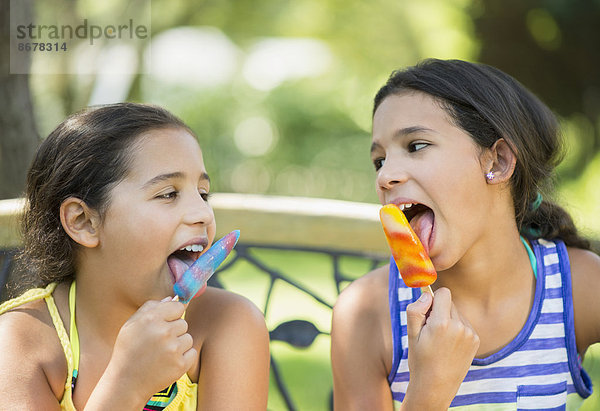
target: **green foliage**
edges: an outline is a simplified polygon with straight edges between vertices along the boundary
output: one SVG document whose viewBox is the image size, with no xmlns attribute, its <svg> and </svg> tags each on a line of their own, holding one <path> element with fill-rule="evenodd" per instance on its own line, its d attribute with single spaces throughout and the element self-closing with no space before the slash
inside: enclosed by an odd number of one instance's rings
<svg viewBox="0 0 600 411">
<path fill-rule="evenodd" d="M 176 27 L 211 28 L 227 37 L 236 49 L 232 77 L 225 83 L 200 86 L 193 83 L 202 73 L 166 81 L 149 72 L 138 76 L 130 87 L 128 100 L 161 104 L 183 118 L 195 131 L 203 148 L 206 166 L 213 180 L 213 190 L 332 198 L 371 202 L 377 202 L 373 188 L 374 173 L 368 157 L 372 98 L 392 70 L 412 64 L 425 57 L 456 58 L 479 60 L 499 67 L 522 81 L 562 116 L 569 154 L 559 173 L 565 205 L 572 198 L 578 198 L 573 210 L 580 225 L 594 237 L 600 237 L 590 182 L 599 175 L 591 163 L 600 146 L 599 120 L 600 116 L 599 78 L 594 70 L 600 63 L 600 54 L 594 42 L 598 35 L 598 25 L 594 23 L 600 3 L 583 1 L 561 2 L 546 0 L 531 3 L 514 0 L 501 3 L 485 0 L 429 0 L 420 2 L 312 0 L 285 1 L 249 0 L 152 0 L 152 31 L 154 39 Z M 248 79 L 245 65 L 263 39 L 311 39 L 327 49 L 328 61 L 315 73 L 286 79 L 264 89 L 256 89 Z M 57 76 L 32 75 L 36 116 L 43 136 L 68 114 L 85 106 L 97 79 L 93 75 Z M 269 147 L 261 153 L 250 153 L 241 146 L 236 131 L 245 120 L 257 118 L 270 126 Z M 267 63 L 266 68 L 276 66 L 290 57 L 283 56 Z M 65 16 L 74 19 L 78 8 L 67 10 Z M 202 48 L 184 50 L 191 54 L 202 53 Z M 37 7 L 39 13 L 48 13 L 41 2 Z M 111 2 L 101 8 L 105 15 Z"/>
<path fill-rule="evenodd" d="M 369 159 L 371 102 L 375 92 L 393 70 L 428 56 L 472 58 L 476 47 L 471 35 L 470 19 L 466 11 L 469 2 L 432 0 L 411 4 L 385 0 L 371 2 L 330 0 L 268 1 L 232 0 L 218 1 L 152 0 L 152 32 L 154 37 L 180 26 L 216 28 L 226 35 L 237 49 L 237 61 L 233 76 L 227 84 L 199 87 L 180 79 L 175 82 L 166 82 L 151 74 L 140 74 L 130 89 L 129 100 L 155 103 L 165 106 L 181 117 L 194 129 L 204 150 L 206 164 L 217 191 L 251 192 L 333 198 L 373 202 L 377 201 L 373 189 L 373 170 Z M 258 43 L 267 38 L 308 38 L 318 42 L 327 50 L 329 62 L 316 73 L 288 79 L 267 90 L 255 89 L 245 78 L 244 65 Z M 94 76 L 60 77 L 58 82 L 48 82 L 48 78 L 33 75 L 34 93 L 39 104 L 53 109 L 37 113 L 44 136 L 68 113 L 85 106 L 94 86 Z M 236 143 L 236 129 L 245 119 L 258 116 L 271 124 L 275 133 L 273 147 L 264 154 L 250 155 Z"/>
</svg>

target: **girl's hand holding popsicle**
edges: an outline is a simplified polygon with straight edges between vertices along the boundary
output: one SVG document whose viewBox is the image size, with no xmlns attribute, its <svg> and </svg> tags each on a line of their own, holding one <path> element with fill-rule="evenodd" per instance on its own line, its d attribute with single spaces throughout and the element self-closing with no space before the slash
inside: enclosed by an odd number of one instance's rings
<svg viewBox="0 0 600 411">
<path fill-rule="evenodd" d="M 193 340 L 188 331 L 188 324 L 182 317 L 185 309 L 184 305 L 168 297 L 161 301 L 147 301 L 136 312 L 121 328 L 115 342 L 111 357 L 106 370 L 89 398 L 86 408 L 95 409 L 96 402 L 102 403 L 101 399 L 109 393 L 120 399 L 120 407 L 142 408 L 153 394 L 166 388 L 189 370 L 197 360 L 198 354 L 193 345 Z"/>
<path fill-rule="evenodd" d="M 410 373 L 410 379 L 402 409 L 446 410 L 450 405 L 466 375 L 479 347 L 479 337 L 466 319 L 462 317 L 452 302 L 450 290 L 442 287 L 435 291 L 435 297 L 424 292 L 419 299 L 407 307 L 407 331 L 409 351 L 408 358 Z M 437 387 L 433 391 L 430 387 Z"/>
</svg>

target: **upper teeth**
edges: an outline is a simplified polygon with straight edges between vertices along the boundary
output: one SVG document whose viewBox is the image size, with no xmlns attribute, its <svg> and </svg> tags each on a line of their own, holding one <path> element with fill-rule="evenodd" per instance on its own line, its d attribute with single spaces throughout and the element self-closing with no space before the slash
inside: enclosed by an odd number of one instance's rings
<svg viewBox="0 0 600 411">
<path fill-rule="evenodd" d="M 186 251 L 197 252 L 202 251 L 204 247 L 203 246 L 198 244 L 193 244 L 195 245 L 189 245 L 180 249 L 180 251 Z"/>
<path fill-rule="evenodd" d="M 416 205 L 416 203 L 410 203 L 408 204 L 403 204 L 399 205 L 400 210 L 404 211 L 405 210 L 409 209 L 410 208 L 414 205 Z"/>
</svg>

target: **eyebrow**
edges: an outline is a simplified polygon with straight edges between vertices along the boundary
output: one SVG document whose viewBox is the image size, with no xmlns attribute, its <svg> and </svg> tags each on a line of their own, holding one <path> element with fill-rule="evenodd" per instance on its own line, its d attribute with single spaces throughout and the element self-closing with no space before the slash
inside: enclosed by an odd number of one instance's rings
<svg viewBox="0 0 600 411">
<path fill-rule="evenodd" d="M 408 127 L 402 128 L 394 132 L 393 137 L 395 139 L 401 137 L 407 136 L 412 134 L 424 132 L 438 134 L 435 130 L 422 126 L 412 126 Z M 371 146 L 371 152 L 372 152 L 381 147 L 378 143 L 374 142 Z"/>
<path fill-rule="evenodd" d="M 142 187 L 144 189 L 150 187 L 166 180 L 184 178 L 185 174 L 181 172 L 174 172 L 172 173 L 167 173 L 158 175 L 147 181 Z M 210 183 L 210 179 L 209 175 L 204 171 L 200 176 L 200 180 L 204 180 Z"/>
</svg>

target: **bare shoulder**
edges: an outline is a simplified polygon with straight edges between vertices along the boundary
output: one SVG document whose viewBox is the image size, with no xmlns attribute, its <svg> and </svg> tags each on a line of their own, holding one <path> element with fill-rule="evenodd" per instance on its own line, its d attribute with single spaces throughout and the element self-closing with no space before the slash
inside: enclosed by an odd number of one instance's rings
<svg viewBox="0 0 600 411">
<path fill-rule="evenodd" d="M 347 317 L 352 318 L 371 316 L 378 316 L 387 313 L 388 305 L 388 277 L 389 265 L 378 268 L 359 278 L 346 287 L 339 296 L 334 308 L 334 317 L 343 318 Z"/>
<path fill-rule="evenodd" d="M 42 299 L 24 304 L 0 315 L 0 334 L 3 338 L 0 339 L 0 343 L 5 347 L 29 354 L 33 354 L 46 346 L 51 347 L 56 346 L 45 338 L 39 338 L 51 335 L 57 336 L 55 329 L 45 303 Z M 34 359 L 38 356 L 28 357 Z M 58 343 L 58 337 L 54 337 Z"/>
<path fill-rule="evenodd" d="M 385 358 L 392 349 L 391 332 L 391 324 L 388 299 L 388 264 L 369 273 L 352 282 L 339 296 L 334 306 L 332 320 L 332 355 L 343 360 L 347 356 L 352 356 L 356 354 L 355 350 L 366 357 L 372 358 Z"/>
<path fill-rule="evenodd" d="M 393 346 L 388 298 L 388 278 L 389 264 L 371 272 L 356 280 L 341 293 L 334 307 L 333 314 L 331 340 L 331 356 L 334 385 L 334 401 L 337 409 L 388 409 L 391 400 L 387 377 L 391 370 Z"/>
<path fill-rule="evenodd" d="M 191 334 L 200 356 L 199 361 L 200 367 L 196 374 L 190 375 L 193 379 L 197 378 L 198 384 L 199 409 L 222 409 L 224 404 L 228 404 L 227 409 L 266 409 L 269 378 L 269 335 L 262 312 L 247 298 L 226 290 L 210 287 L 190 305 L 186 314 Z"/>
<path fill-rule="evenodd" d="M 573 247 L 568 247 L 567 249 L 572 270 L 573 275 L 586 275 L 594 277 L 598 277 L 600 272 L 600 256 L 591 251 Z"/>
<path fill-rule="evenodd" d="M 209 287 L 204 293 L 190 303 L 186 315 L 190 328 L 193 337 L 204 339 L 209 335 L 215 335 L 215 333 L 225 332 L 229 333 L 234 332 L 244 333 L 254 329 L 261 333 L 266 332 L 266 327 L 264 317 L 262 313 L 255 304 L 245 297 L 227 290 Z"/>
<path fill-rule="evenodd" d="M 577 343 L 580 353 L 584 352 L 590 344 L 600 342 L 600 302 L 597 297 L 598 291 L 600 288 L 600 256 L 590 251 L 577 248 L 569 247 L 568 252 L 571 267 L 572 287 L 574 308 L 575 324 Z"/>
<path fill-rule="evenodd" d="M 13 371 L 0 373 L 0 390 L 3 394 L 4 399 L 10 398 L 9 404 L 23 403 L 28 398 L 23 398 L 24 392 L 36 392 L 40 397 L 51 395 L 53 401 L 62 396 L 65 378 L 67 373 L 66 360 L 59 339 L 44 301 L 38 300 L 20 306 L 0 315 L 0 353 L 0 369 Z"/>
</svg>

